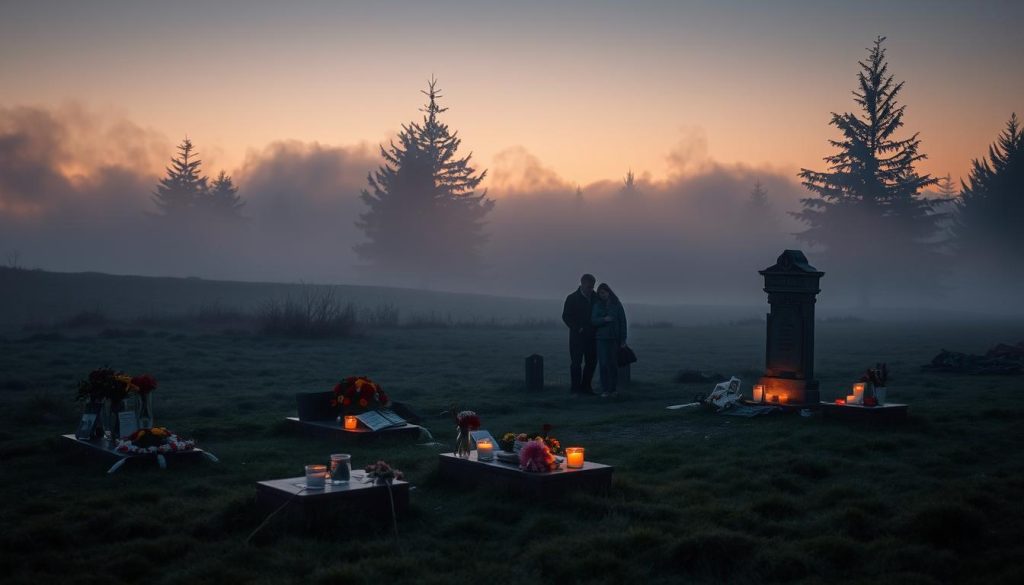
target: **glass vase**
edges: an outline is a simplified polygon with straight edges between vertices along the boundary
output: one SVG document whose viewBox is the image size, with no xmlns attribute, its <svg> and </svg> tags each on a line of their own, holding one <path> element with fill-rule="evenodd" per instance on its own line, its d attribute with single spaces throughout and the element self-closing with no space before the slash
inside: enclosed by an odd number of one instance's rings
<svg viewBox="0 0 1024 585">
<path fill-rule="evenodd" d="M 124 409 L 124 400 L 119 400 L 115 401 L 111 400 L 106 400 L 104 404 L 102 420 L 103 420 L 104 435 L 107 440 L 114 444 L 120 437 L 120 424 L 119 415 Z"/>
<path fill-rule="evenodd" d="M 461 427 L 457 427 L 458 434 L 457 434 L 454 452 L 455 456 L 462 458 L 469 458 L 471 451 L 470 435 L 469 430 Z"/>
<path fill-rule="evenodd" d="M 152 392 L 147 392 L 140 395 L 138 405 L 138 411 L 139 429 L 153 429 L 153 417 Z"/>
</svg>

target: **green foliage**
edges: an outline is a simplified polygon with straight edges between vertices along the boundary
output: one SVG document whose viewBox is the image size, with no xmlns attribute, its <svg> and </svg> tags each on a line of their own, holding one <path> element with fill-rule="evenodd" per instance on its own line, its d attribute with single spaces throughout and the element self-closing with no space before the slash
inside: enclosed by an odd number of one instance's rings
<svg viewBox="0 0 1024 585">
<path fill-rule="evenodd" d="M 166 168 L 166 176 L 160 180 L 152 197 L 160 216 L 175 220 L 194 221 L 202 219 L 229 220 L 241 219 L 240 211 L 244 204 L 237 194 L 238 190 L 231 178 L 222 170 L 211 186 L 209 178 L 201 174 L 202 163 L 194 149 L 192 142 L 186 137 L 178 147 L 179 156 L 172 158 L 170 166 Z"/>
<path fill-rule="evenodd" d="M 380 149 L 385 163 L 367 178 L 371 190 L 362 190 L 361 198 L 368 208 L 355 224 L 364 233 L 368 241 L 355 247 L 356 252 L 372 269 L 392 274 L 411 275 L 421 279 L 473 275 L 481 269 L 480 249 L 486 240 L 483 230 L 485 216 L 493 209 L 494 201 L 486 198 L 486 191 L 477 195 L 476 190 L 487 171 L 477 174 L 471 163 L 471 154 L 459 159 L 457 152 L 462 140 L 439 118 L 447 109 L 438 104 L 440 93 L 432 79 L 425 94 L 429 99 L 422 122 L 403 125 L 397 143 Z"/>
<path fill-rule="evenodd" d="M 933 177 L 917 173 L 914 166 L 927 156 L 919 152 L 920 142 L 917 132 L 906 138 L 896 138 L 895 134 L 903 125 L 904 106 L 896 101 L 904 84 L 889 73 L 883 43 L 885 37 L 878 37 L 869 52 L 868 60 L 859 62 L 858 86 L 853 95 L 861 113 L 832 113 L 830 124 L 841 132 L 841 139 L 828 141 L 838 152 L 825 158 L 828 171 L 801 170 L 799 177 L 812 196 L 802 200 L 803 209 L 792 214 L 808 227 L 797 235 L 798 240 L 825 248 L 823 264 L 835 263 L 863 287 L 864 295 L 868 289 L 921 287 L 929 291 L 935 290 L 937 251 L 934 241 L 942 215 L 934 212 L 933 202 L 920 195 L 923 189 L 938 182 Z"/>
<path fill-rule="evenodd" d="M 1024 134 L 1014 112 L 995 143 L 990 146 L 987 159 L 973 160 L 968 181 L 962 185 L 962 192 L 957 204 L 954 226 L 958 251 L 970 262 L 982 262 L 1006 272 L 1013 272 L 1011 267 L 1018 265 L 1024 249 L 1024 231 L 1020 228 L 1024 220 Z M 1018 270 L 1017 278 L 1024 277 Z"/>
</svg>

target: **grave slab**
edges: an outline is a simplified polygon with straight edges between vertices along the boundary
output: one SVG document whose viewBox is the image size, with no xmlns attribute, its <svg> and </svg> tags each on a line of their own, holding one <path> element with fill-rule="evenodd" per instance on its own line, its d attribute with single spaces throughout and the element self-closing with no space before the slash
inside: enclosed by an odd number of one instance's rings
<svg viewBox="0 0 1024 585">
<path fill-rule="evenodd" d="M 353 441 L 392 440 L 414 441 L 420 437 L 422 427 L 409 423 L 400 426 L 390 427 L 374 431 L 361 427 L 354 430 L 346 430 L 336 421 L 304 421 L 296 417 L 286 417 L 287 422 L 308 436 Z"/>
<path fill-rule="evenodd" d="M 350 481 L 340 484 L 329 484 L 321 489 L 307 489 L 304 476 L 256 482 L 257 504 L 267 512 L 274 512 L 287 504 L 283 511 L 286 517 L 307 527 L 338 520 L 339 515 L 355 514 L 377 518 L 391 518 L 391 497 L 393 497 L 396 517 L 401 517 L 408 507 L 410 483 L 400 480 L 393 481 L 389 498 L 388 486 L 367 481 L 365 471 L 353 470 Z"/>
<path fill-rule="evenodd" d="M 827 402 L 821 402 L 820 407 L 824 417 L 840 420 L 872 422 L 900 422 L 906 420 L 909 408 L 908 404 L 889 403 L 872 407 L 854 404 L 838 404 Z"/>
<path fill-rule="evenodd" d="M 477 460 L 477 451 L 473 450 L 468 458 L 460 458 L 451 453 L 439 453 L 439 472 L 442 478 L 460 484 L 495 488 L 499 490 L 546 499 L 555 498 L 574 491 L 606 492 L 610 489 L 614 467 L 586 460 L 582 469 L 566 469 L 564 462 L 559 470 L 542 473 L 521 471 L 517 464 L 506 463 L 496 460 L 489 462 Z"/>
<path fill-rule="evenodd" d="M 197 447 L 191 450 L 160 453 L 130 454 L 119 452 L 115 449 L 116 443 L 112 443 L 102 439 L 85 440 L 79 439 L 73 434 L 64 434 L 62 438 L 62 444 L 74 447 L 97 456 L 115 460 L 114 464 L 108 469 L 107 473 L 115 473 L 129 461 L 135 461 L 150 460 L 155 462 L 162 468 L 166 468 L 169 460 L 189 460 L 205 458 L 215 462 L 220 462 L 214 455 Z"/>
</svg>

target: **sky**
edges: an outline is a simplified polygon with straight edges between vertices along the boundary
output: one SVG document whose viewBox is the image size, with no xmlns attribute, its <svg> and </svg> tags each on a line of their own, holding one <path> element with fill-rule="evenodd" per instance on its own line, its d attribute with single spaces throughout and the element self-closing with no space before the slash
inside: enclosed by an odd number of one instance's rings
<svg viewBox="0 0 1024 585">
<path fill-rule="evenodd" d="M 449 110 L 445 118 L 481 167 L 491 169 L 492 195 L 499 197 L 524 160 L 534 161 L 570 185 L 620 179 L 629 168 L 655 182 L 694 172 L 711 163 L 794 175 L 801 167 L 821 168 L 835 132 L 827 125 L 831 112 L 850 111 L 857 65 L 876 35 L 886 35 L 890 71 L 905 82 L 906 132 L 921 132 L 924 172 L 965 178 L 971 159 L 983 156 L 1013 110 L 1024 115 L 1024 79 L 1017 60 L 1024 54 L 1024 3 L 1004 1 L 803 2 L 602 1 L 350 2 L 342 1 L 72 2 L 0 0 L 0 107 L 81 108 L 95 115 L 130 121 L 167 149 L 187 134 L 196 143 L 208 166 L 236 171 L 271 142 L 284 141 L 374 149 L 419 115 L 426 80 L 436 75 Z"/>
</svg>

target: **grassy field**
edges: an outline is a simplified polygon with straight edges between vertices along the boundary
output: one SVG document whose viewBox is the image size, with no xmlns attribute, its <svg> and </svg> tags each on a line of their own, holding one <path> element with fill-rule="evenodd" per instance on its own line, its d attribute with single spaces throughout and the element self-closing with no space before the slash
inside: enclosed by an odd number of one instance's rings
<svg viewBox="0 0 1024 585">
<path fill-rule="evenodd" d="M 752 378 L 763 364 L 763 325 L 636 328 L 630 338 L 639 356 L 632 387 L 613 402 L 568 396 L 564 332 L 557 328 L 491 330 L 486 328 L 388 329 L 339 340 L 298 340 L 154 327 L 121 334 L 77 328 L 60 334 L 12 332 L 0 341 L 0 461 L 4 504 L 0 516 L 0 572 L 9 583 L 374 583 L 494 583 L 861 582 L 865 583 L 1024 582 L 1024 457 L 1021 453 L 1020 378 L 951 377 L 918 371 L 940 348 L 973 351 L 1024 337 L 1022 323 L 887 324 L 837 321 L 819 324 L 817 368 L 825 399 L 844 395 L 861 369 L 880 359 L 893 369 L 891 400 L 911 403 L 911 420 L 897 428 L 862 428 L 790 414 L 746 420 L 697 410 L 667 411 L 663 406 L 683 402 L 706 386 L 672 382 L 678 369 L 696 368 Z M 254 501 L 254 481 L 302 474 L 302 465 L 340 450 L 332 441 L 295 436 L 281 421 L 294 412 L 293 392 L 327 390 L 337 378 L 355 373 L 371 375 L 395 397 L 420 410 L 437 441 L 453 443 L 453 425 L 437 414 L 451 402 L 477 410 L 491 433 L 536 429 L 549 422 L 563 443 L 584 445 L 589 458 L 616 466 L 612 492 L 603 496 L 581 494 L 545 504 L 445 485 L 436 477 L 436 446 L 376 445 L 351 448 L 356 466 L 384 457 L 405 471 L 415 487 L 397 546 L 387 527 L 353 523 L 350 528 L 311 536 L 296 534 L 273 522 L 249 545 L 245 539 L 264 518 Z M 222 463 L 176 464 L 167 470 L 135 465 L 107 477 L 105 462 L 63 451 L 55 437 L 73 431 L 79 410 L 72 398 L 75 381 L 103 363 L 159 377 L 155 418 L 217 454 Z M 528 395 L 522 388 L 523 357 L 536 351 L 546 357 L 546 392 Z"/>
</svg>

